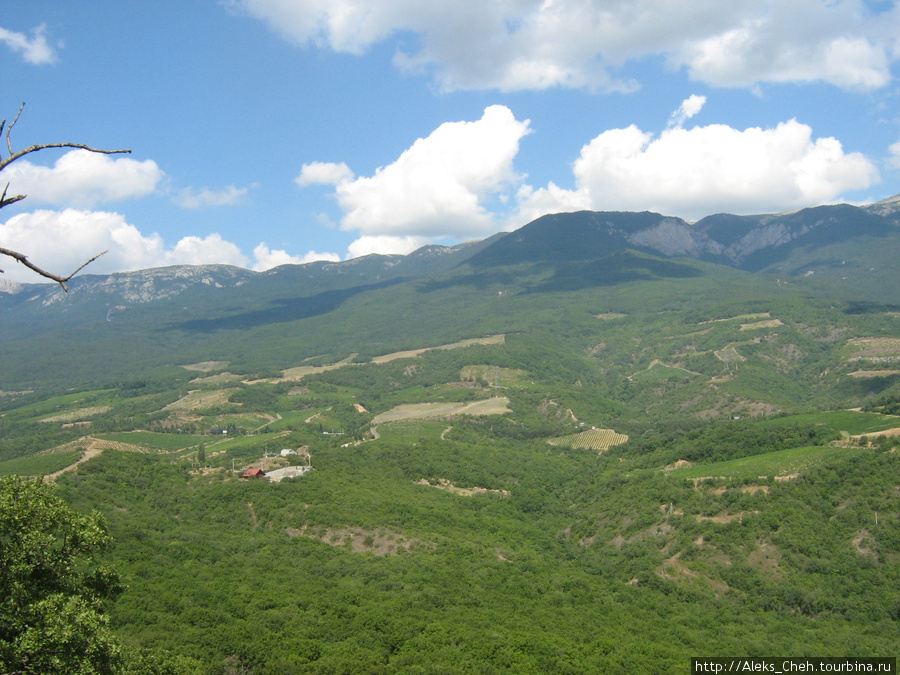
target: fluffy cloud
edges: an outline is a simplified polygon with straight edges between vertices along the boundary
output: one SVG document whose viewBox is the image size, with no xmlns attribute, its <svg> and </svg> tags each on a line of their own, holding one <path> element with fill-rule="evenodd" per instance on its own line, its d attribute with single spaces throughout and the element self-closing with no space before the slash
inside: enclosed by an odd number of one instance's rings
<svg viewBox="0 0 900 675">
<path fill-rule="evenodd" d="M 429 238 L 418 236 L 365 235 L 352 242 L 348 248 L 349 258 L 354 258 L 372 254 L 395 254 L 406 255 L 428 244 Z"/>
<path fill-rule="evenodd" d="M 8 30 L 0 27 L 0 42 L 4 43 L 14 52 L 19 53 L 26 62 L 35 65 L 53 64 L 57 61 L 56 51 L 47 43 L 46 34 L 46 26 L 42 24 L 33 29 L 31 40 L 25 34 Z"/>
<path fill-rule="evenodd" d="M 691 96 L 672 114 L 667 128 L 657 135 L 632 126 L 604 131 L 584 146 L 573 166 L 574 190 L 550 183 L 544 187 L 528 186 L 513 168 L 520 141 L 529 131 L 529 121 L 518 122 L 510 110 L 501 106 L 489 107 L 480 121 L 443 124 L 426 138 L 418 140 L 394 162 L 369 176 L 357 177 L 343 164 L 307 164 L 297 182 L 304 185 L 335 182 L 335 194 L 344 214 L 340 228 L 361 234 L 349 247 L 349 257 L 378 253 L 407 253 L 445 236 L 455 239 L 486 235 L 501 229 L 513 229 L 546 213 L 581 210 L 652 210 L 693 220 L 717 212 L 751 213 L 774 212 L 838 200 L 843 192 L 868 188 L 880 179 L 875 165 L 860 153 L 847 153 L 836 138 L 813 138 L 812 128 L 793 119 L 771 128 L 736 129 L 722 124 L 684 128 L 684 123 L 702 110 L 706 97 Z"/>
<path fill-rule="evenodd" d="M 496 221 L 485 207 L 485 202 L 502 194 L 505 189 L 522 180 L 513 170 L 513 160 L 518 151 L 520 141 L 529 131 L 529 121 L 517 121 L 509 108 L 493 106 L 486 109 L 479 121 L 444 123 L 426 138 L 419 139 L 392 164 L 378 169 L 373 176 L 353 178 L 352 172 L 343 164 L 306 164 L 296 182 L 300 185 L 335 182 L 335 195 L 344 215 L 341 221 L 341 229 L 358 231 L 364 236 L 351 247 L 351 255 L 359 255 L 374 252 L 377 243 L 386 247 L 390 252 L 409 251 L 412 243 L 448 235 L 486 234 L 497 228 Z"/>
<path fill-rule="evenodd" d="M 813 139 L 811 127 L 792 120 L 768 129 L 749 128 L 742 131 L 721 124 L 690 128 L 670 127 L 657 136 L 633 126 L 605 131 L 583 147 L 573 169 L 576 188 L 568 191 L 553 184 L 537 190 L 527 187 L 520 190 L 518 219 L 521 223 L 548 212 L 581 209 L 612 210 L 652 210 L 693 219 L 721 211 L 745 213 L 777 211 L 835 201 L 843 191 L 867 188 L 879 179 L 875 165 L 860 153 L 845 153 L 839 141 L 833 138 Z"/>
<path fill-rule="evenodd" d="M 26 194 L 31 202 L 37 201 L 52 204 L 88 208 L 98 203 L 124 200 L 144 196 L 153 192 L 165 175 L 153 160 L 139 161 L 133 159 L 89 152 L 81 149 L 68 152 L 60 157 L 52 167 L 36 165 L 24 159 L 10 165 L 4 172 L 4 181 L 10 183 L 10 194 L 19 193 Z"/>
<path fill-rule="evenodd" d="M 17 215 L 0 225 L 0 240 L 4 247 L 27 255 L 30 261 L 49 271 L 65 275 L 76 269 L 87 260 L 104 251 L 108 251 L 85 269 L 84 273 L 102 274 L 174 265 L 226 264 L 249 268 L 250 262 L 237 245 L 224 239 L 216 232 L 205 237 L 185 236 L 169 248 L 158 234 L 145 235 L 118 213 L 67 209 L 62 211 L 42 210 Z M 262 271 L 284 264 L 302 264 L 320 260 L 336 262 L 341 258 L 336 254 L 311 251 L 302 257 L 293 256 L 282 250 L 272 250 L 263 242 L 254 249 L 252 269 Z M 10 258 L 0 257 L 0 268 L 5 272 L 0 278 L 31 283 L 45 281 L 37 275 Z"/>
<path fill-rule="evenodd" d="M 669 121 L 669 127 L 681 127 L 687 119 L 692 118 L 700 112 L 707 100 L 705 96 L 693 95 L 683 101 L 679 109 L 672 114 Z"/>
<path fill-rule="evenodd" d="M 341 260 L 339 255 L 332 253 L 319 253 L 312 250 L 303 257 L 293 256 L 289 254 L 284 250 L 273 250 L 269 249 L 265 242 L 261 242 L 253 251 L 256 262 L 252 268 L 256 271 L 263 271 L 286 264 L 298 265 L 316 261 L 322 261 L 337 262 Z"/>
<path fill-rule="evenodd" d="M 900 169 L 900 141 L 891 144 L 889 148 L 890 156 L 887 161 L 887 165 L 891 168 Z"/>
<path fill-rule="evenodd" d="M 182 207 L 192 209 L 232 205 L 241 202 L 249 192 L 249 188 L 238 188 L 231 185 L 218 191 L 205 187 L 199 190 L 192 188 L 186 188 L 180 191 L 173 201 Z"/>
<path fill-rule="evenodd" d="M 180 239 L 172 249 L 164 251 L 159 264 L 169 265 L 184 264 L 189 265 L 224 264 L 247 267 L 248 263 L 247 257 L 243 254 L 238 246 L 225 240 L 216 232 L 204 238 L 196 236 L 187 236 Z"/>
<path fill-rule="evenodd" d="M 335 163 L 314 162 L 302 165 L 301 173 L 294 181 L 299 187 L 303 187 L 311 185 L 336 185 L 354 178 L 354 172 L 344 163 Z"/>
<path fill-rule="evenodd" d="M 404 70 L 433 74 L 443 89 L 498 88 L 504 90 L 543 89 L 556 86 L 619 89 L 634 88 L 634 82 L 616 77 L 619 67 L 632 59 L 661 55 L 675 68 L 686 68 L 695 79 L 723 86 L 750 86 L 759 82 L 824 81 L 849 89 L 874 89 L 890 81 L 890 66 L 897 57 L 896 36 L 900 27 L 900 10 L 894 7 L 877 15 L 864 0 L 737 0 L 721 4 L 704 0 L 636 0 L 607 2 L 578 0 L 498 0 L 436 0 L 426 3 L 409 0 L 295 0 L 230 0 L 231 7 L 262 20 L 288 40 L 302 46 L 314 45 L 356 55 L 399 34 L 413 34 L 417 51 L 407 52 L 398 46 L 394 63 Z"/>
<path fill-rule="evenodd" d="M 86 269 L 87 273 L 108 273 L 177 264 L 199 264 L 218 263 L 247 266 L 248 260 L 234 244 L 224 240 L 216 233 L 203 238 L 191 236 L 182 239 L 171 248 L 167 248 L 158 233 L 146 236 L 117 213 L 68 209 L 61 211 L 42 210 L 17 215 L 0 225 L 0 239 L 5 247 L 27 255 L 30 261 L 45 269 L 65 275 L 93 256 L 103 251 L 109 251 Z M 5 271 L 4 278 L 30 282 L 40 281 L 39 277 L 10 259 L 4 259 L 2 267 Z"/>
</svg>

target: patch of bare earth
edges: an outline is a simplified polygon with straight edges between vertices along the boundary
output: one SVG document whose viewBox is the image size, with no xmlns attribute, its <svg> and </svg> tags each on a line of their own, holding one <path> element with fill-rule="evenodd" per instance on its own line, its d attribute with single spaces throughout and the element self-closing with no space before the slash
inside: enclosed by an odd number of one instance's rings
<svg viewBox="0 0 900 675">
<path fill-rule="evenodd" d="M 188 371 L 209 372 L 217 370 L 221 370 L 225 368 L 229 365 L 229 361 L 206 361 L 197 363 L 184 365 L 180 366 Z"/>
<path fill-rule="evenodd" d="M 763 540 L 758 540 L 754 549 L 748 556 L 747 561 L 750 565 L 758 569 L 765 576 L 769 578 L 778 578 L 783 575 L 783 571 L 780 566 L 782 555 L 781 551 L 773 544 Z"/>
<path fill-rule="evenodd" d="M 482 338 L 478 338 L 463 340 L 453 343 L 435 347 L 401 351 L 383 355 L 372 359 L 372 363 L 378 364 L 404 358 L 414 358 L 428 351 L 435 350 L 444 350 L 462 348 L 475 345 L 482 345 L 505 344 L 505 334 L 499 334 Z"/>
<path fill-rule="evenodd" d="M 739 326 L 741 331 L 761 329 L 764 328 L 772 328 L 781 326 L 784 324 L 778 319 L 771 319 L 769 320 L 757 321 L 749 323 L 744 323 Z"/>
<path fill-rule="evenodd" d="M 276 382 L 289 382 L 298 381 L 309 375 L 317 374 L 352 365 L 357 355 L 352 353 L 350 356 L 336 363 L 322 366 L 300 366 L 284 370 L 280 379 L 274 380 Z"/>
<path fill-rule="evenodd" d="M 878 558 L 875 549 L 876 543 L 873 536 L 871 534 L 867 529 L 862 529 L 856 532 L 852 541 L 854 547 L 859 554 L 871 557 L 877 560 Z"/>
<path fill-rule="evenodd" d="M 185 396 L 164 407 L 163 410 L 180 410 L 191 411 L 205 408 L 221 406 L 231 406 L 237 408 L 241 404 L 230 403 L 228 399 L 238 389 L 219 389 L 221 390 L 199 391 L 194 391 L 190 392 Z"/>
<path fill-rule="evenodd" d="M 511 411 L 508 407 L 509 399 L 505 397 L 495 397 L 489 399 L 468 403 L 434 403 L 406 404 L 400 405 L 391 410 L 377 416 L 371 421 L 375 425 L 395 421 L 401 421 L 415 419 L 440 418 L 465 414 L 470 415 L 494 415 L 503 414 Z"/>
<path fill-rule="evenodd" d="M 758 511 L 745 511 L 735 514 L 720 514 L 712 516 L 708 516 L 696 515 L 695 517 L 698 522 L 712 522 L 720 524 L 727 524 L 736 521 L 741 522 L 746 515 L 758 513 Z"/>
<path fill-rule="evenodd" d="M 686 460 L 680 459 L 675 462 L 664 467 L 665 471 L 670 471 L 687 467 L 693 466 L 692 462 Z"/>
<path fill-rule="evenodd" d="M 46 423 L 61 422 L 68 423 L 80 421 L 93 416 L 107 412 L 113 408 L 110 406 L 92 406 L 69 411 L 45 418 L 39 421 Z"/>
<path fill-rule="evenodd" d="M 695 585 L 706 586 L 714 591 L 717 595 L 721 595 L 729 590 L 728 585 L 723 582 L 699 573 L 683 564 L 679 560 L 681 553 L 679 552 L 665 561 L 656 570 L 656 574 L 665 580 L 684 585 Z"/>
<path fill-rule="evenodd" d="M 900 436 L 900 428 L 892 428 L 884 430 L 871 432 L 861 435 L 850 436 L 850 439 L 858 443 L 860 439 L 864 437 L 868 438 L 879 437 L 895 437 Z"/>
<path fill-rule="evenodd" d="M 755 417 L 771 416 L 781 411 L 781 409 L 774 405 L 762 402 L 744 401 L 740 401 L 734 405 L 734 411 L 747 415 Z"/>
<path fill-rule="evenodd" d="M 481 494 L 498 494 L 507 497 L 510 495 L 509 490 L 491 489 L 480 487 L 461 488 L 455 485 L 447 479 L 439 479 L 436 485 L 423 478 L 416 482 L 417 484 L 435 488 L 463 496 L 473 496 Z"/>
<path fill-rule="evenodd" d="M 204 376 L 195 378 L 190 381 L 191 384 L 218 385 L 226 384 L 239 381 L 243 379 L 242 376 L 227 372 L 223 372 L 214 375 Z"/>
<path fill-rule="evenodd" d="M 305 537 L 337 547 L 343 547 L 358 553 L 368 552 L 378 556 L 396 555 L 403 553 L 434 549 L 437 545 L 431 542 L 425 542 L 418 538 L 407 538 L 397 533 L 383 530 L 365 530 L 361 528 L 339 528 L 317 527 L 304 525 L 300 528 L 287 527 L 285 531 L 289 537 Z"/>
<path fill-rule="evenodd" d="M 900 375 L 900 370 L 860 370 L 847 374 L 851 377 L 858 378 L 874 378 L 891 376 L 896 375 Z"/>
</svg>

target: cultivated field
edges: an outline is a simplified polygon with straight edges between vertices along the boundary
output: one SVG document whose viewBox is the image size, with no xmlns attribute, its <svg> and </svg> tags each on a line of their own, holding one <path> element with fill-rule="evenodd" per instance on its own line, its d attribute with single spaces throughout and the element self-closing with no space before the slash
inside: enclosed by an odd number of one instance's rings
<svg viewBox="0 0 900 675">
<path fill-rule="evenodd" d="M 283 377 L 280 381 L 298 381 L 307 376 L 325 372 L 353 364 L 356 354 L 352 354 L 346 358 L 333 364 L 322 366 L 300 366 L 283 370 Z"/>
<path fill-rule="evenodd" d="M 587 449 L 599 451 L 604 451 L 614 446 L 622 444 L 628 441 L 628 435 L 618 433 L 611 429 L 593 429 L 576 434 L 548 440 L 548 444 L 569 447 L 575 449 Z"/>
<path fill-rule="evenodd" d="M 238 389 L 218 389 L 220 390 L 202 391 L 194 391 L 174 402 L 164 407 L 163 410 L 196 410 L 224 405 L 228 405 L 237 407 L 237 404 L 229 403 L 228 398 Z"/>
<path fill-rule="evenodd" d="M 184 365 L 180 366 L 186 370 L 202 372 L 210 372 L 224 369 L 229 365 L 229 361 L 206 361 L 204 362 Z"/>
<path fill-rule="evenodd" d="M 460 378 L 463 380 L 474 380 L 481 377 L 493 386 L 505 386 L 516 385 L 524 383 L 527 377 L 527 373 L 522 370 L 481 364 L 466 366 L 460 371 Z"/>
<path fill-rule="evenodd" d="M 857 361 L 864 360 L 878 363 L 893 362 L 900 360 L 900 338 L 856 338 L 848 340 L 847 344 L 852 353 L 849 361 Z"/>
<path fill-rule="evenodd" d="M 403 404 L 377 416 L 372 421 L 373 425 L 389 422 L 452 416 L 465 414 L 470 415 L 496 415 L 511 412 L 508 407 L 509 399 L 505 397 L 496 397 L 485 400 L 468 403 L 437 403 Z"/>
<path fill-rule="evenodd" d="M 41 419 L 41 422 L 49 423 L 58 422 L 65 423 L 85 420 L 95 415 L 101 414 L 112 410 L 112 406 L 92 406 L 69 411 Z"/>
<path fill-rule="evenodd" d="M 413 358 L 421 354 L 431 350 L 442 350 L 462 348 L 475 345 L 505 344 L 505 335 L 501 334 L 480 338 L 468 339 L 448 344 L 430 348 L 426 348 L 396 352 L 373 358 L 371 363 L 383 363 L 402 358 Z"/>
<path fill-rule="evenodd" d="M 799 474 L 818 464 L 833 460 L 864 455 L 870 451 L 860 448 L 846 448 L 831 446 L 791 448 L 789 449 L 703 465 L 695 465 L 671 471 L 671 475 L 688 479 L 721 478 L 743 479 L 772 477 L 777 479 Z"/>
</svg>

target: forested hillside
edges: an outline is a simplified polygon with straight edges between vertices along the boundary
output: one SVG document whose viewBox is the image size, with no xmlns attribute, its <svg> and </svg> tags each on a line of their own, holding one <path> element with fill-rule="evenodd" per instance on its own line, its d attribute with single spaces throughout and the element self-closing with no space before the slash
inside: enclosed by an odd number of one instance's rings
<svg viewBox="0 0 900 675">
<path fill-rule="evenodd" d="M 896 226 L 876 214 L 852 210 L 874 229 L 849 242 L 826 224 L 791 239 L 795 244 L 750 269 L 724 261 L 726 233 L 736 242 L 735 224 L 722 217 L 698 229 L 724 246 L 716 255 L 663 254 L 607 231 L 588 246 L 585 233 L 612 218 L 598 213 L 565 232 L 533 225 L 482 246 L 430 254 L 453 262 L 433 267 L 368 260 L 365 273 L 285 268 L 258 277 L 221 269 L 193 270 L 211 280 L 124 302 L 98 288 L 46 305 L 46 315 L 24 300 L 4 307 L 22 326 L 3 329 L 0 407 L 0 474 L 49 477 L 53 491 L 79 512 L 100 511 L 113 541 L 99 561 L 116 569 L 126 589 L 103 605 L 131 672 L 210 673 L 689 672 L 691 656 L 894 656 L 900 640 L 900 417 L 900 298 L 891 282 L 857 263 L 866 236 L 894 243 Z M 647 213 L 618 220 L 627 236 L 646 231 Z"/>
</svg>

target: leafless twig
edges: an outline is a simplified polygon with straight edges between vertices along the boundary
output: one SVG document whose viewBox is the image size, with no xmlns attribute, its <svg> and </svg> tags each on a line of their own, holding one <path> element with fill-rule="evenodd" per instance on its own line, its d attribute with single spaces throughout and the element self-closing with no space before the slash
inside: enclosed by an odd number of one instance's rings
<svg viewBox="0 0 900 675">
<path fill-rule="evenodd" d="M 85 262 L 70 274 L 64 277 L 42 269 L 29 261 L 25 255 L 12 250 L 0 247 L 0 254 L 10 257 L 21 263 L 41 276 L 54 281 L 60 284 L 64 291 L 68 292 L 68 287 L 67 282 L 80 271 L 89 264 L 109 251 L 104 251 L 94 256 Z M 4 271 L 0 269 L 0 274 Z"/>
<path fill-rule="evenodd" d="M 12 151 L 11 133 L 21 114 L 25 104 L 24 101 L 20 106 L 15 117 L 6 130 L 6 145 L 9 155 L 5 160 L 0 152 L 0 171 L 22 157 L 41 150 L 55 148 L 67 148 L 82 149 L 90 152 L 102 154 L 116 154 L 131 153 L 130 149 L 107 150 L 94 148 L 87 145 L 67 142 L 32 145 L 17 152 Z M 63 277 L 40 268 L 28 261 L 26 255 L 0 246 L 0 254 L 13 258 L 41 276 L 59 283 L 63 290 L 68 291 L 67 282 L 83 268 L 107 252 L 105 251 L 92 257 L 67 276 Z M 25 199 L 26 195 L 22 194 L 6 197 L 9 186 L 8 182 L 0 197 L 0 208 L 4 207 Z M 0 137 L 3 133 L 3 129 L 6 125 L 6 118 L 0 121 Z"/>
</svg>

